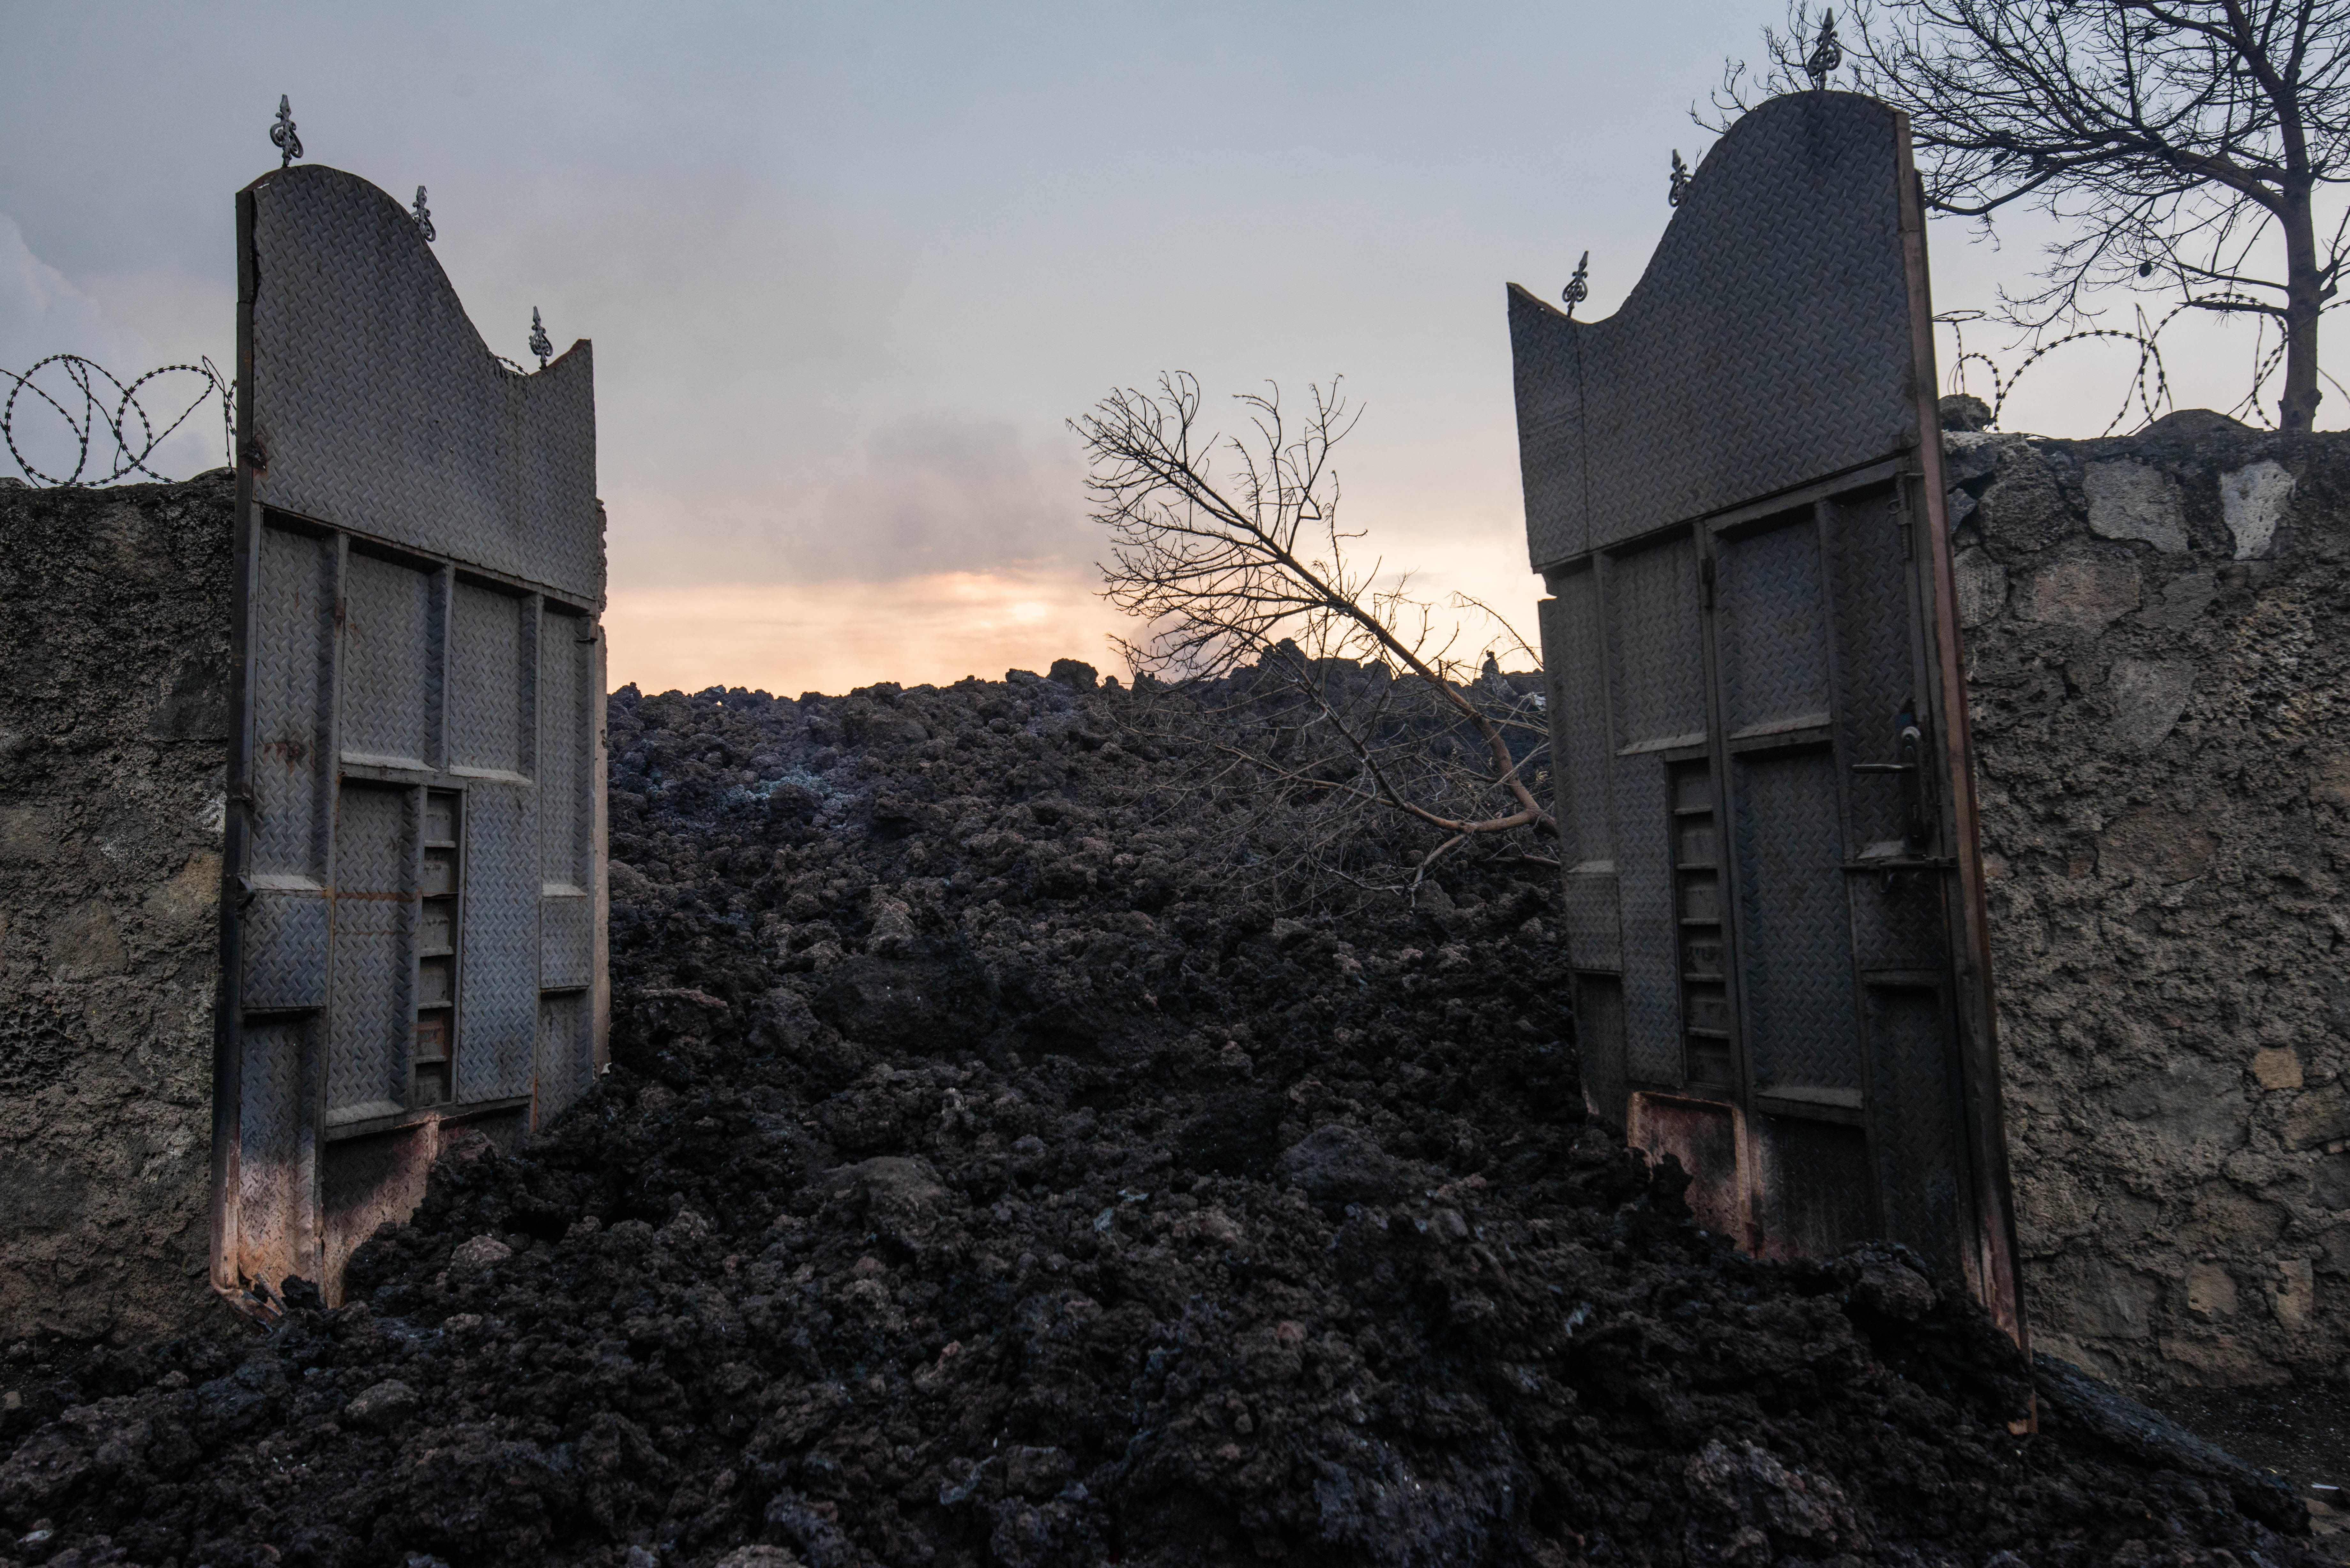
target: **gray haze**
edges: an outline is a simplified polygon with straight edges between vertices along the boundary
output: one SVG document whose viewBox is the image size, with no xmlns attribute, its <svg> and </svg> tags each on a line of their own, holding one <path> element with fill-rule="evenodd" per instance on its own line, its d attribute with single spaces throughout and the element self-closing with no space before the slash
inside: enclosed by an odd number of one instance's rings
<svg viewBox="0 0 2350 1568">
<path fill-rule="evenodd" d="M 1351 514 L 1387 560 L 1527 611 L 1502 285 L 1513 278 L 1554 296 L 1582 249 L 1593 252 L 1593 317 L 1615 307 L 1665 224 L 1668 155 L 1706 143 L 1686 114 L 1777 6 L 1685 0 L 1649 5 L 18 5 L 0 77 L 0 363 L 74 348 L 118 364 L 231 352 L 233 191 L 276 161 L 265 134 L 281 92 L 290 94 L 310 160 L 354 171 L 402 197 L 429 185 L 442 260 L 492 346 L 519 358 L 534 305 L 558 341 L 596 340 L 604 493 L 611 510 L 617 679 L 801 685 L 963 674 L 956 661 L 1097 651 L 1108 621 L 1087 598 L 1081 459 L 1063 425 L 1110 386 L 1187 368 L 1219 392 L 1342 373 L 1370 411 L 1342 462 Z M 2095 351 L 2052 369 L 2008 424 L 2094 434 L 2122 379 Z M 1937 231 L 1937 304 L 1980 304 L 2029 263 L 2029 242 L 1998 252 Z M 2182 402 L 2233 400 L 2237 352 L 2174 359 Z M 951 639 L 999 581 L 1027 607 L 976 644 Z M 905 636 L 844 640 L 849 621 L 888 618 L 905 592 Z M 726 635 L 753 589 L 771 610 L 758 634 Z"/>
</svg>

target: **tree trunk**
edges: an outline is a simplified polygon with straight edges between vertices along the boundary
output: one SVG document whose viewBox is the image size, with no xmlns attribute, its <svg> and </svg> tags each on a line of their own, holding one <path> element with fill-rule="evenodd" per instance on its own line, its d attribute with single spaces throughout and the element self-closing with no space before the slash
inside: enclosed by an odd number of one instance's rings
<svg viewBox="0 0 2350 1568">
<path fill-rule="evenodd" d="M 2319 385 L 2319 328 L 2323 300 L 2310 190 L 2306 187 L 2289 192 L 2282 218 L 2287 263 L 2287 297 L 2284 329 L 2286 342 L 2284 386 L 2280 410 L 2280 429 L 2290 431 L 2310 431 L 2322 393 Z"/>
</svg>

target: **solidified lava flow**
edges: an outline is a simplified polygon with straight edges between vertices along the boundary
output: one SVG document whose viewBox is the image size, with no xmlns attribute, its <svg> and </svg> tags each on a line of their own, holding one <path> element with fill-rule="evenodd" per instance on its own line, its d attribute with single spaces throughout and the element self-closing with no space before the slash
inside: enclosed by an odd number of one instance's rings
<svg viewBox="0 0 2350 1568">
<path fill-rule="evenodd" d="M 1058 665 L 1059 676 L 786 701 L 739 691 L 611 699 L 613 1070 L 568 1116 L 515 1151 L 455 1137 L 417 1215 L 362 1248 L 335 1310 L 297 1284 L 276 1324 L 132 1347 L 26 1342 L 0 1359 L 0 1562 L 81 1565 L 599 1564 L 605 1568 L 1017 1564 L 1901 1563 L 2002 1568 L 2021 1564 L 2313 1563 L 2291 1496 L 2134 1459 L 2046 1407 L 2038 1434 L 2014 1436 L 2033 1401 L 2032 1368 L 1960 1291 L 1887 1246 L 1819 1263 L 1754 1262 L 1694 1227 L 1675 1167 L 1652 1168 L 1581 1110 L 1549 869 L 1515 852 L 1449 858 L 1417 900 L 1253 876 L 1229 822 L 1249 805 L 1244 777 L 1204 785 L 1217 720 L 1163 692 L 1147 699 Z M 1345 853 L 1391 868 L 1435 839 L 1363 833 Z"/>
</svg>

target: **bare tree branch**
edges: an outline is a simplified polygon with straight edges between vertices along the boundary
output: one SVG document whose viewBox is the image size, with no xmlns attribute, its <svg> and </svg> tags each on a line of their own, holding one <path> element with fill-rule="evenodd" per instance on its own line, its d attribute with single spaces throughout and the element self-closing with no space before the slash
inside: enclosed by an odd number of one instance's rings
<svg viewBox="0 0 2350 1568">
<path fill-rule="evenodd" d="M 1530 701 L 1500 675 L 1488 648 L 1484 677 L 1452 655 L 1461 630 L 1440 627 L 1431 605 L 1385 581 L 1382 561 L 1352 561 L 1331 454 L 1360 417 L 1337 383 L 1309 388 L 1305 410 L 1293 415 L 1275 389 L 1238 398 L 1247 431 L 1225 439 L 1206 430 L 1197 380 L 1179 373 L 1162 377 L 1154 393 L 1117 389 L 1070 425 L 1088 451 L 1093 515 L 1111 538 L 1103 593 L 1148 628 L 1121 647 L 1139 680 L 1180 683 L 1237 721 L 1209 749 L 1253 768 L 1272 790 L 1292 803 L 1318 798 L 1331 810 L 1378 809 L 1459 839 L 1555 828 L 1528 769 L 1544 753 L 1547 732 L 1526 719 Z M 1461 598 L 1454 606 L 1492 615 L 1508 647 L 1527 646 L 1484 606 Z"/>
<path fill-rule="evenodd" d="M 2310 430 L 2320 395 L 2319 319 L 2339 285 L 2345 256 L 2342 224 L 2324 241 L 2316 212 L 2350 177 L 2350 0 L 1853 0 L 1842 30 L 1857 88 L 1908 113 L 1930 207 L 1986 223 L 2009 208 L 2034 208 L 2066 224 L 2071 235 L 2049 247 L 2037 289 L 2005 298 L 2009 320 L 2033 331 L 2095 317 L 2090 297 L 2107 287 L 2176 292 L 2199 308 L 2272 316 L 2283 329 L 2282 428 Z M 1798 0 L 1786 34 L 1765 29 L 1768 68 L 1729 66 L 1708 122 L 1720 130 L 1760 95 L 1799 88 L 1809 10 Z M 2208 300 L 2197 291 L 2218 286 L 2235 297 Z"/>
</svg>

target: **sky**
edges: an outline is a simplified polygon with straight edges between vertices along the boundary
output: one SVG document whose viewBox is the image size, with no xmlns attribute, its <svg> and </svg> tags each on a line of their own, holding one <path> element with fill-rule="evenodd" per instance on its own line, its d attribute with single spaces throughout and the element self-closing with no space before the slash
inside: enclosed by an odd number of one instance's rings
<svg viewBox="0 0 2350 1568">
<path fill-rule="evenodd" d="M 310 161 L 353 171 L 405 199 L 426 184 L 442 261 L 491 347 L 521 359 L 534 306 L 557 343 L 595 341 L 601 488 L 609 519 L 612 683 L 836 691 L 877 680 L 945 681 L 1072 657 L 1118 669 L 1107 639 L 1130 628 L 1096 595 L 1102 537 L 1086 514 L 1084 455 L 1066 425 L 1111 389 L 1190 370 L 1222 410 L 1232 393 L 1343 377 L 1365 417 L 1337 455 L 1357 545 L 1431 597 L 1470 592 L 1530 629 L 1540 585 L 1526 570 L 1503 289 L 1514 280 L 1553 298 L 1588 248 L 1594 318 L 1629 290 L 1665 225 L 1670 153 L 1695 161 L 1711 139 L 1690 116 L 1780 8 L 1742 0 L 1659 0 L 1651 5 L 1093 4 L 436 5 L 16 4 L 0 61 L 0 367 L 81 352 L 127 378 L 155 364 L 234 357 L 234 191 L 276 162 L 266 131 L 286 93 Z M 2121 400 L 2134 351 L 2090 344 L 2050 357 L 2021 384 L 2002 423 L 2059 435 L 2099 434 Z M 1991 241 L 1938 220 L 1930 238 L 1937 308 L 1983 307 L 2028 277 L 2042 233 L 2024 223 Z M 2178 406 L 2229 405 L 2241 395 L 2249 329 L 2189 321 L 2164 336 Z M 176 477 L 219 462 L 219 421 L 200 410 L 155 460 Z M 2004 336 L 1977 328 L 1967 342 L 2014 363 Z"/>
</svg>

